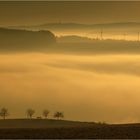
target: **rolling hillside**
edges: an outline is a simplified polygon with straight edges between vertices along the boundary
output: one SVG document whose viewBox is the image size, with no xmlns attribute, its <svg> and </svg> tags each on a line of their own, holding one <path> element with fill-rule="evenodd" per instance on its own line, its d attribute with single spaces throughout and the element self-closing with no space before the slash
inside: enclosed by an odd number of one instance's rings
<svg viewBox="0 0 140 140">
<path fill-rule="evenodd" d="M 81 122 L 71 121 L 58 120 L 46 119 L 7 119 L 5 120 L 0 120 L 0 129 L 5 128 L 9 129 L 10 127 L 11 129 L 15 128 L 13 129 L 18 128 L 18 129 L 21 128 L 55 128 L 68 127 L 89 126 L 94 124 L 92 123 Z"/>
<path fill-rule="evenodd" d="M 129 139 L 140 138 L 140 124 L 109 124 L 91 123 L 71 121 L 57 120 L 49 120 L 35 119 L 31 120 L 23 119 L 13 119 L 9 120 L 0 120 L 0 138 L 2 139 L 11 138 L 18 139 L 22 138 L 27 139 L 33 138 L 31 139 L 44 139 L 42 138 L 57 139 L 61 138 L 68 139 L 87 139 L 91 138 L 100 139 L 114 139 L 112 138 L 119 139 Z"/>
<path fill-rule="evenodd" d="M 40 50 L 46 48 L 51 44 L 54 44 L 56 42 L 55 35 L 49 31 L 32 31 L 22 30 L 14 29 L 0 28 L 0 51 L 4 51 L 5 50 L 9 51 L 20 50 Z"/>
</svg>

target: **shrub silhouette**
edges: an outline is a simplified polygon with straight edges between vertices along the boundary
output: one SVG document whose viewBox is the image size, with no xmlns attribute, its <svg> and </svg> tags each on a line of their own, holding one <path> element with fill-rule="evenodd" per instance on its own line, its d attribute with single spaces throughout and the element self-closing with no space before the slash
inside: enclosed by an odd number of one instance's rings
<svg viewBox="0 0 140 140">
<path fill-rule="evenodd" d="M 3 119 L 7 119 L 5 118 L 9 115 L 8 110 L 9 109 L 3 108 L 0 110 L 0 115 Z"/>
<path fill-rule="evenodd" d="M 64 116 L 63 112 L 55 112 L 54 114 L 54 118 L 60 119 L 65 117 Z"/>
<path fill-rule="evenodd" d="M 31 109 L 27 109 L 26 114 L 27 112 L 27 117 L 29 117 L 31 119 L 35 113 L 35 110 Z"/>
<path fill-rule="evenodd" d="M 48 110 L 44 110 L 42 114 L 47 120 L 47 118 L 50 112 Z"/>
</svg>

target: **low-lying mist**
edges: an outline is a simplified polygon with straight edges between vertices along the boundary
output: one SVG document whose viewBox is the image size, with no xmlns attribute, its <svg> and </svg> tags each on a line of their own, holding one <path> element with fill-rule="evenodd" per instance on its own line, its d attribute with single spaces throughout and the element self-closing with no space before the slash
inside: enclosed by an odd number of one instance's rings
<svg viewBox="0 0 140 140">
<path fill-rule="evenodd" d="M 138 55 L 117 54 L 111 55 L 106 55 L 102 54 L 98 55 L 90 55 L 84 54 L 80 55 L 57 53 L 19 53 L 15 54 L 0 54 L 0 78 L 1 76 L 0 85 L 0 107 L 7 107 L 9 110 L 11 118 L 16 117 L 27 117 L 25 112 L 27 108 L 32 108 L 36 110 L 35 116 L 40 116 L 43 109 L 47 109 L 50 110 L 52 114 L 56 111 L 63 111 L 65 115 L 65 119 L 79 120 L 84 121 L 103 121 L 111 123 L 117 123 L 140 122 L 140 110 L 139 112 L 140 104 L 139 100 L 140 96 L 140 71 L 139 73 L 140 65 L 140 56 Z M 50 114 L 50 119 L 52 116 Z"/>
</svg>

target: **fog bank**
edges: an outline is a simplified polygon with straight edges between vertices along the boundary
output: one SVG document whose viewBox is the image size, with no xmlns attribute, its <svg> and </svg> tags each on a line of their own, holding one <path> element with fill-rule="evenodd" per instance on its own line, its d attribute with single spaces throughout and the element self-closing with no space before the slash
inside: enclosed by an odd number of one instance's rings
<svg viewBox="0 0 140 140">
<path fill-rule="evenodd" d="M 25 117 L 25 110 L 28 108 L 34 108 L 36 111 L 36 116 L 40 116 L 42 109 L 49 109 L 52 113 L 57 110 L 64 111 L 65 117 L 67 119 L 87 121 L 104 121 L 114 123 L 135 122 L 139 122 L 140 114 L 139 110 L 140 106 L 139 100 L 140 94 L 139 96 L 140 88 L 139 90 L 140 82 L 140 74 L 139 70 L 140 66 L 140 55 L 74 55 L 54 54 L 32 53 L 26 53 L 22 54 L 10 54 L 0 55 L 0 91 L 1 95 L 0 102 L 0 106 L 4 106 L 8 108 L 10 113 L 10 117 Z"/>
</svg>

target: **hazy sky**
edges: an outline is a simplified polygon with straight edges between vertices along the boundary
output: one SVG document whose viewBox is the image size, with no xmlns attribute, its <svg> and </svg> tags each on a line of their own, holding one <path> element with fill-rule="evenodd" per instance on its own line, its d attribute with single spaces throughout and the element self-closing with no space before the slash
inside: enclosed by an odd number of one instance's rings
<svg viewBox="0 0 140 140">
<path fill-rule="evenodd" d="M 25 117 L 25 112 L 27 108 L 32 108 L 36 110 L 35 117 L 40 116 L 43 109 L 47 109 L 51 111 L 51 116 L 56 111 L 64 111 L 65 119 L 87 121 L 104 121 L 112 123 L 140 122 L 140 70 L 140 55 L 122 54 L 117 53 L 108 55 L 104 45 L 103 46 L 105 54 L 88 55 L 79 50 L 81 46 L 69 46 L 77 49 L 79 54 L 72 54 L 68 51 L 64 51 L 62 54 L 53 52 L 41 53 L 38 52 L 34 53 L 4 53 L 0 52 L 0 107 L 5 107 L 9 109 L 11 119 L 12 117 Z M 140 22 L 140 2 L 63 2 L 12 2 L 0 2 L 0 26 L 23 25 L 33 25 L 54 22 L 69 22 L 93 24 L 96 23 L 121 22 Z M 119 50 L 123 52 L 124 47 Z M 17 44 L 20 48 L 23 45 Z M 135 31 L 135 35 L 137 36 L 137 31 Z M 116 45 L 114 43 L 110 48 Z M 1 45 L 1 48 L 6 46 Z M 33 48 L 35 46 L 29 46 Z"/>
<path fill-rule="evenodd" d="M 54 2 L 26 2 L 28 1 L 20 2 L 12 2 L 8 1 L 2 2 L 1 0 L 0 5 L 0 26 L 11 25 L 26 25 L 39 24 L 51 22 L 67 22 L 88 23 L 94 23 L 115 22 L 128 22 L 126 21 L 135 22 L 140 22 L 140 1 L 130 2 L 122 2 L 118 1 L 115 2 L 111 1 L 105 2 L 97 1 L 99 2 L 92 1 L 88 2 L 84 1 L 80 2 L 69 2 L 64 1 Z"/>
</svg>

